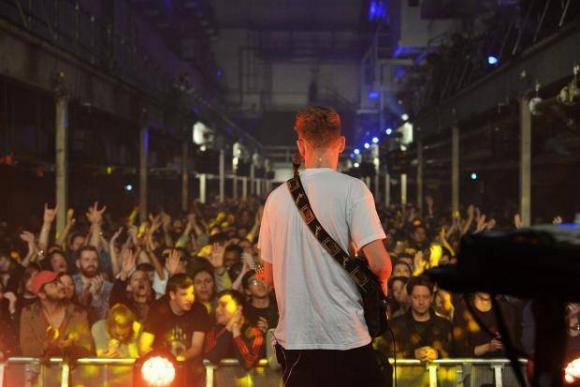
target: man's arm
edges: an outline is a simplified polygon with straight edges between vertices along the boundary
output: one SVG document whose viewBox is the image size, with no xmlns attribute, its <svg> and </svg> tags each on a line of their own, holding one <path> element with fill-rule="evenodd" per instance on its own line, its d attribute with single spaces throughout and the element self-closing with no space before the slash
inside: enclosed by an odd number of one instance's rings
<svg viewBox="0 0 580 387">
<path fill-rule="evenodd" d="M 152 351 L 155 338 L 155 335 L 151 333 L 147 332 L 143 332 L 140 337 L 139 342 L 139 354 L 142 356 Z"/>
<path fill-rule="evenodd" d="M 203 354 L 203 347 L 205 336 L 205 332 L 200 332 L 196 331 L 192 333 L 191 347 L 187 351 L 183 353 L 184 360 L 189 360 L 197 357 Z"/>
<path fill-rule="evenodd" d="M 382 240 L 376 240 L 362 247 L 364 253 L 367 258 L 371 271 L 378 277 L 382 285 L 385 296 L 388 292 L 388 280 L 392 271 L 392 267 L 391 260 Z"/>
</svg>

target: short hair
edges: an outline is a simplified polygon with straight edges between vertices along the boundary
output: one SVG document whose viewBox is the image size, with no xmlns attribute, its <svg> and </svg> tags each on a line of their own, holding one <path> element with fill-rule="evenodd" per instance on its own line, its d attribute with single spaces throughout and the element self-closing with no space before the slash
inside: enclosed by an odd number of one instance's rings
<svg viewBox="0 0 580 387">
<path fill-rule="evenodd" d="M 79 260 L 83 252 L 88 251 L 94 252 L 97 256 L 98 257 L 99 257 L 99 253 L 97 249 L 93 246 L 89 245 L 88 246 L 84 246 L 79 249 L 76 254 L 76 259 Z"/>
<path fill-rule="evenodd" d="M 422 275 L 415 277 L 411 277 L 407 283 L 406 288 L 407 286 L 407 292 L 410 296 L 412 294 L 414 287 L 419 286 L 423 286 L 428 288 L 431 294 L 431 296 L 434 292 L 434 284 L 428 277 L 424 275 Z"/>
<path fill-rule="evenodd" d="M 179 289 L 186 289 L 193 286 L 193 281 L 190 276 L 185 274 L 180 273 L 173 276 L 168 280 L 166 290 L 167 288 L 167 295 L 171 292 L 175 292 Z"/>
<path fill-rule="evenodd" d="M 398 265 L 402 265 L 406 266 L 411 274 L 413 273 L 413 268 L 407 262 L 400 260 L 397 259 L 393 264 L 393 268 Z"/>
<path fill-rule="evenodd" d="M 333 108 L 318 106 L 309 106 L 298 112 L 295 119 L 295 125 L 294 129 L 297 131 L 299 138 L 303 139 L 308 143 L 315 148 L 325 148 L 332 144 L 341 134 L 341 122 L 339 114 Z"/>
<path fill-rule="evenodd" d="M 220 291 L 217 295 L 217 297 L 218 301 L 221 297 L 228 295 L 235 301 L 238 306 L 242 306 L 243 307 L 243 311 L 245 311 L 245 304 L 246 306 L 245 296 L 240 292 L 236 290 L 230 289 Z"/>
<path fill-rule="evenodd" d="M 237 244 L 233 244 L 226 247 L 225 252 L 235 252 L 239 254 L 241 254 L 243 253 L 243 249 L 239 246 Z"/>
<path fill-rule="evenodd" d="M 200 267 L 198 268 L 192 272 L 191 277 L 194 281 L 197 275 L 201 273 L 205 273 L 209 274 L 213 279 L 214 277 L 214 272 L 213 267 Z M 215 284 L 215 280 L 214 278 L 214 282 Z"/>
<path fill-rule="evenodd" d="M 399 281 L 403 282 L 403 286 L 406 286 L 407 282 L 408 284 L 409 279 L 408 277 L 400 276 L 393 276 L 395 277 L 391 277 L 388 281 L 388 285 L 389 289 L 392 289 L 394 282 Z"/>
<path fill-rule="evenodd" d="M 121 325 L 132 325 L 137 319 L 137 317 L 133 311 L 126 305 L 121 303 L 117 303 L 109 310 L 107 318 L 107 325 L 110 327 L 115 324 L 119 324 L 121 321 L 125 323 Z"/>
<path fill-rule="evenodd" d="M 138 264 L 137 265 L 135 269 L 137 269 L 134 271 L 153 272 L 156 270 L 152 264 L 145 262 L 143 262 Z"/>
</svg>

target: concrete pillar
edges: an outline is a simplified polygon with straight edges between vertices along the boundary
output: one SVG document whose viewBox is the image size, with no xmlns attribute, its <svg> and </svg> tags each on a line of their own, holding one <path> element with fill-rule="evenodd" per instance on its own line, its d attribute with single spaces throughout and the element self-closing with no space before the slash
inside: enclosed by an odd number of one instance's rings
<svg viewBox="0 0 580 387">
<path fill-rule="evenodd" d="M 189 181 L 188 160 L 188 155 L 189 145 L 187 141 L 184 141 L 182 145 L 181 173 L 181 182 L 182 186 L 181 195 L 181 207 L 182 211 L 186 212 L 188 211 L 189 193 Z"/>
<path fill-rule="evenodd" d="M 56 159 L 56 194 L 57 216 L 56 230 L 58 234 L 64 229 L 66 222 L 66 215 L 68 207 L 68 132 L 69 128 L 68 115 L 68 96 L 57 96 L 56 101 L 56 116 L 55 125 L 56 139 L 55 143 Z"/>
<path fill-rule="evenodd" d="M 261 195 L 262 191 L 262 179 L 258 178 L 256 179 L 255 180 L 255 186 L 256 184 L 255 190 L 255 194 L 257 195 Z"/>
<path fill-rule="evenodd" d="M 532 132 L 532 116 L 528 106 L 529 99 L 526 96 L 520 99 L 520 213 L 523 226 L 527 227 L 531 225 L 531 154 Z"/>
<path fill-rule="evenodd" d="M 207 175 L 205 174 L 199 174 L 199 198 L 201 203 L 205 204 L 206 203 L 206 199 L 207 179 Z"/>
<path fill-rule="evenodd" d="M 233 199 L 237 199 L 238 197 L 238 176 L 234 174 L 233 177 L 233 185 L 232 183 L 233 189 Z"/>
<path fill-rule="evenodd" d="M 146 125 L 142 125 L 140 131 L 140 138 L 139 142 L 140 146 L 139 159 L 139 217 L 141 222 L 147 220 L 148 208 L 147 198 L 148 188 L 148 161 L 149 139 L 149 129 Z"/>
<path fill-rule="evenodd" d="M 417 203 L 419 214 L 423 215 L 423 167 L 424 163 L 423 158 L 423 150 L 422 141 L 418 139 L 417 146 L 417 189 L 416 187 L 417 194 Z"/>
<path fill-rule="evenodd" d="M 385 176 L 385 204 L 386 206 L 390 206 L 391 202 L 391 186 L 390 177 L 389 173 L 386 173 Z"/>
<path fill-rule="evenodd" d="M 225 200 L 225 154 L 224 149 L 220 150 L 219 159 L 219 201 L 222 202 Z"/>
<path fill-rule="evenodd" d="M 406 205 L 407 203 L 407 175 L 405 174 L 401 174 L 400 180 L 401 190 L 401 203 L 402 205 Z"/>
<path fill-rule="evenodd" d="M 250 193 L 252 196 L 255 192 L 255 166 L 252 164 L 250 167 Z"/>
<path fill-rule="evenodd" d="M 248 193 L 248 178 L 249 177 L 246 176 L 242 177 L 242 197 L 243 199 L 247 199 Z"/>
<path fill-rule="evenodd" d="M 460 157 L 459 127 L 455 125 L 452 128 L 452 144 L 451 167 L 452 171 L 451 175 L 452 195 L 451 202 L 452 206 L 452 216 L 458 216 L 459 212 L 459 195 L 460 186 L 459 188 Z"/>
</svg>

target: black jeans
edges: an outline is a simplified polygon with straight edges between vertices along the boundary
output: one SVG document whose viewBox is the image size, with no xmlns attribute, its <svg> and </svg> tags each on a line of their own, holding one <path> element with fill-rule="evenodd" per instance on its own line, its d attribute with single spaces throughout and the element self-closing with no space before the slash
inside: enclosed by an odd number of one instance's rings
<svg viewBox="0 0 580 387">
<path fill-rule="evenodd" d="M 318 387 L 322 386 L 343 387 L 382 387 L 391 385 L 388 375 L 382 373 L 375 354 L 370 345 L 345 351 L 333 350 L 287 350 L 276 344 L 276 354 L 283 368 L 283 379 L 285 387 Z"/>
</svg>

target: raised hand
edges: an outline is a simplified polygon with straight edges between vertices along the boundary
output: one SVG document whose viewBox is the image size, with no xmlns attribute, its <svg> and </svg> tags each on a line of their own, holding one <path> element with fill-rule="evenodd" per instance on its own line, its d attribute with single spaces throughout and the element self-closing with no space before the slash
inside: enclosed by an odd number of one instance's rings
<svg viewBox="0 0 580 387">
<path fill-rule="evenodd" d="M 31 232 L 27 231 L 23 231 L 20 235 L 20 239 L 27 243 L 29 245 L 34 245 L 35 243 L 35 235 Z"/>
<path fill-rule="evenodd" d="M 523 223 L 521 217 L 519 213 L 518 213 L 514 215 L 514 225 L 516 229 L 520 229 L 523 228 Z"/>
<path fill-rule="evenodd" d="M 552 221 L 552 224 L 556 225 L 560 225 L 563 221 L 561 217 L 560 216 L 556 216 Z"/>
<path fill-rule="evenodd" d="M 101 224 L 102 222 L 102 218 L 103 214 L 106 210 L 107 206 L 103 206 L 103 208 L 99 209 L 98 206 L 98 202 L 95 202 L 88 210 L 86 214 L 87 218 L 91 224 Z"/>
<path fill-rule="evenodd" d="M 162 223 L 161 215 L 159 215 L 155 217 L 150 217 L 151 223 L 151 225 L 148 231 L 149 235 L 152 235 L 161 227 Z"/>
<path fill-rule="evenodd" d="M 174 249 L 170 252 L 169 256 L 166 261 L 166 267 L 170 274 L 172 276 L 179 272 L 180 266 L 180 252 Z"/>
<path fill-rule="evenodd" d="M 121 251 L 121 271 L 123 275 L 127 276 L 135 266 L 137 258 L 137 252 L 134 253 L 131 249 L 127 247 L 123 247 Z"/>
<path fill-rule="evenodd" d="M 212 251 L 208 259 L 214 268 L 217 269 L 223 267 L 224 261 L 225 249 L 226 247 L 221 245 L 215 242 L 212 246 Z"/>
<path fill-rule="evenodd" d="M 47 204 L 45 203 L 44 207 L 43 222 L 46 224 L 51 224 L 54 220 L 56 218 L 58 205 L 53 208 L 49 208 Z"/>
<path fill-rule="evenodd" d="M 100 295 L 100 293 L 104 283 L 104 278 L 102 274 L 97 275 L 91 279 L 90 290 L 90 291 L 95 297 Z"/>
<path fill-rule="evenodd" d="M 168 231 L 170 228 L 171 223 L 172 219 L 171 216 L 164 211 L 162 211 L 159 216 L 160 216 L 162 224 L 163 229 L 164 231 Z"/>
<path fill-rule="evenodd" d="M 123 227 L 120 227 L 113 235 L 111 238 L 110 242 L 112 243 L 116 242 L 116 241 L 119 237 L 123 230 Z"/>
</svg>

